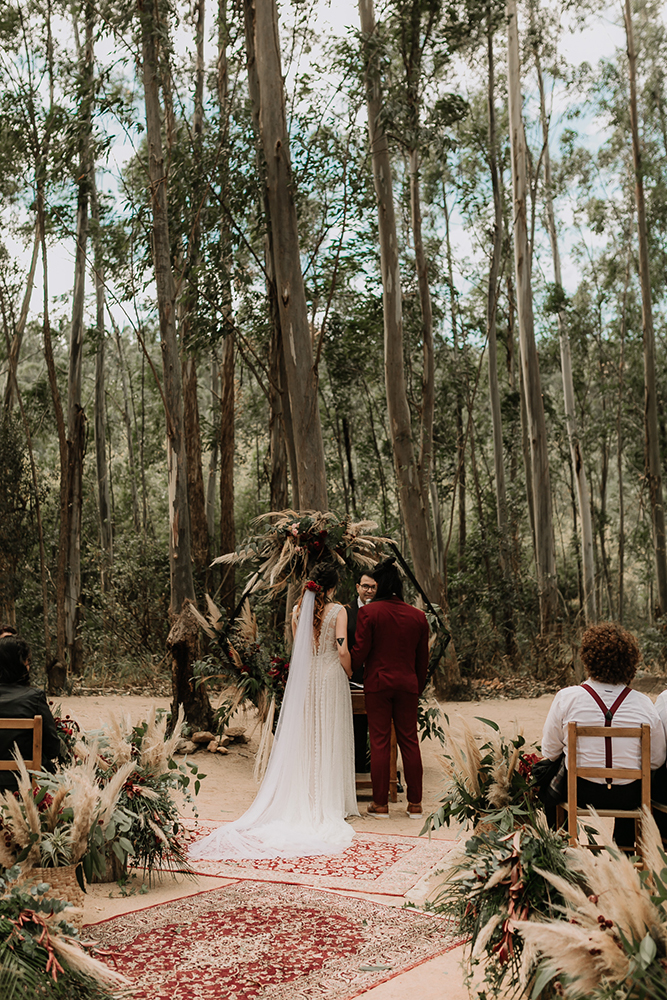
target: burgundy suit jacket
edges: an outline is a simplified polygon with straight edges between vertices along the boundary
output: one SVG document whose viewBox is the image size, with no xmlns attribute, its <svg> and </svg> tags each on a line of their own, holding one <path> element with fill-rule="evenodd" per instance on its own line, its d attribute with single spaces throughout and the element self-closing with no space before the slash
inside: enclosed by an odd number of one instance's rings
<svg viewBox="0 0 667 1000">
<path fill-rule="evenodd" d="M 373 693 L 389 689 L 420 695 L 426 683 L 428 664 L 428 646 L 429 630 L 425 614 L 396 597 L 385 600 L 373 601 L 358 610 L 354 648 L 351 653 L 353 671 L 364 664 L 364 690 Z"/>
</svg>

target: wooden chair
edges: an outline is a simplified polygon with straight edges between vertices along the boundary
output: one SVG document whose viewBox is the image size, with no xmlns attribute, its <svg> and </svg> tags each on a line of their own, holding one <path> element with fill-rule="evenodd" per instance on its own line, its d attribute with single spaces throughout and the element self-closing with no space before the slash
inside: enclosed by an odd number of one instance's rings
<svg viewBox="0 0 667 1000">
<path fill-rule="evenodd" d="M 30 719 L 9 718 L 0 718 L 0 730 L 32 730 L 32 759 L 24 758 L 26 767 L 30 771 L 36 771 L 41 770 L 42 762 L 42 715 L 37 715 Z M 7 760 L 0 760 L 0 771 L 18 771 L 18 765 L 14 758 Z"/>
<path fill-rule="evenodd" d="M 631 818 L 635 820 L 635 839 L 638 844 L 643 816 L 643 807 L 650 808 L 651 762 L 650 739 L 650 727 L 647 723 L 636 727 L 613 727 L 581 725 L 571 721 L 568 725 L 568 800 L 557 807 L 557 818 L 559 827 L 564 821 L 564 812 L 568 813 L 568 830 L 571 846 L 576 846 L 578 839 L 578 817 L 590 815 L 590 809 L 577 806 L 577 778 L 595 778 L 641 780 L 641 805 L 635 809 L 596 809 L 600 817 Z M 608 738 L 630 738 L 639 740 L 641 747 L 641 768 L 601 767 L 581 767 L 577 761 L 577 739 L 583 737 Z"/>
</svg>

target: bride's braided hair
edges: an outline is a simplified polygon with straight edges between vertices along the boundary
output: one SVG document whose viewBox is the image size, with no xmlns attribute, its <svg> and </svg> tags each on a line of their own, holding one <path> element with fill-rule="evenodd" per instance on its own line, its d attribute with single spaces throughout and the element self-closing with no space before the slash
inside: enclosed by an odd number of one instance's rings
<svg viewBox="0 0 667 1000">
<path fill-rule="evenodd" d="M 324 615 L 324 609 L 327 603 L 327 592 L 337 585 L 339 581 L 339 575 L 336 566 L 330 562 L 319 563 L 314 567 L 308 580 L 304 585 L 299 602 L 300 607 L 306 589 L 310 589 L 315 591 L 313 618 L 313 633 L 315 645 L 319 647 L 319 641 Z M 320 589 L 316 589 L 312 585 L 313 583 Z"/>
</svg>

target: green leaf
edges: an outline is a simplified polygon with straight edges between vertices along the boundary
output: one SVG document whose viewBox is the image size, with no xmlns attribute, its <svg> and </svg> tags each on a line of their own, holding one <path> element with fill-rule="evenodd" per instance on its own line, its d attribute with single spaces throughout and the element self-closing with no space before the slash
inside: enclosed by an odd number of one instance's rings
<svg viewBox="0 0 667 1000">
<path fill-rule="evenodd" d="M 640 943 L 639 950 L 639 958 L 644 969 L 646 969 L 655 959 L 657 952 L 657 947 L 655 942 L 649 933 L 647 933 Z"/>
<path fill-rule="evenodd" d="M 533 990 L 531 996 L 531 1000 L 538 1000 L 544 989 L 558 974 L 558 970 L 553 967 L 550 963 L 545 961 L 540 964 L 535 979 Z"/>
<path fill-rule="evenodd" d="M 494 731 L 499 732 L 500 728 L 498 724 L 491 720 L 481 717 L 474 717 L 479 721 L 491 727 Z"/>
</svg>

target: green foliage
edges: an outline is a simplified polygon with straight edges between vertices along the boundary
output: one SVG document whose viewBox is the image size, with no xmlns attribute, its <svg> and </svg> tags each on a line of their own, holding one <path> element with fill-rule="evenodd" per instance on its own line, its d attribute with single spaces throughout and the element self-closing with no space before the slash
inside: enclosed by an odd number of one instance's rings
<svg viewBox="0 0 667 1000">
<path fill-rule="evenodd" d="M 31 885 L 28 889 L 16 883 L 20 870 L 13 868 L 0 875 L 0 994 L 4 1000 L 19 1000 L 30 997 L 60 998 L 64 1000 L 111 1000 L 120 996 L 118 990 L 106 988 L 79 968 L 73 968 L 57 951 L 57 939 L 66 935 L 70 940 L 78 937 L 78 931 L 67 921 L 69 904 L 60 900 L 46 897 L 48 884 Z"/>
<path fill-rule="evenodd" d="M 563 834 L 549 830 L 543 821 L 537 821 L 534 813 L 518 815 L 516 809 L 502 810 L 466 842 L 464 855 L 455 862 L 432 904 L 434 910 L 455 920 L 462 933 L 468 935 L 467 981 L 470 987 L 478 972 L 482 981 L 475 984 L 478 997 L 520 996 L 519 980 L 524 943 L 512 924 L 513 920 L 538 920 L 553 917 L 564 903 L 563 897 L 544 876 L 547 871 L 576 883 L 576 877 L 569 869 L 566 856 L 567 840 Z M 541 994 L 544 1000 L 552 994 L 547 990 Z"/>
</svg>

